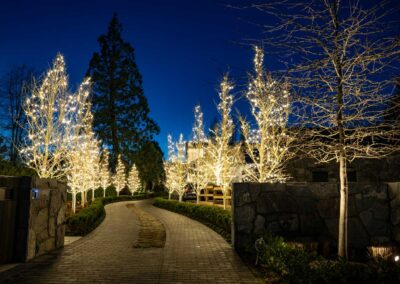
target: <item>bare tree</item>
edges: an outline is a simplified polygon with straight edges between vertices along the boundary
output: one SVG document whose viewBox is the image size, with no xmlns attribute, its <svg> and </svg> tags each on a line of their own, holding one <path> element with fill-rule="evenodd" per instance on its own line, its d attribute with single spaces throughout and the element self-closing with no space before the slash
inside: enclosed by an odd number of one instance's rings
<svg viewBox="0 0 400 284">
<path fill-rule="evenodd" d="M 255 120 L 257 127 L 253 129 L 249 123 L 242 118 L 240 118 L 242 126 L 242 133 L 245 139 L 244 143 L 247 155 L 253 162 L 245 167 L 246 172 L 244 177 L 248 180 L 258 182 L 284 182 L 288 177 L 285 171 L 285 167 L 288 160 L 293 157 L 293 152 L 290 147 L 294 139 L 289 133 L 287 127 L 290 112 L 289 87 L 287 83 L 274 80 L 271 76 L 264 71 L 263 65 L 264 51 L 260 48 L 255 46 L 254 71 L 255 75 L 250 75 L 250 81 L 245 96 L 251 107 L 251 112 Z"/>
<path fill-rule="evenodd" d="M 227 74 L 223 79 L 220 85 L 218 110 L 221 116 L 221 121 L 219 122 L 214 130 L 210 130 L 213 134 L 206 148 L 206 161 L 207 167 L 211 174 L 211 178 L 210 181 L 221 187 L 223 194 L 223 204 L 226 209 L 226 200 L 228 191 L 231 189 L 231 185 L 233 181 L 238 178 L 238 169 L 241 170 L 241 156 L 240 145 L 230 143 L 234 132 L 234 125 L 231 117 L 231 113 L 233 102 L 233 96 L 229 93 L 233 89 L 233 85 L 229 80 Z"/>
<path fill-rule="evenodd" d="M 208 142 L 204 131 L 203 116 L 200 105 L 197 105 L 194 110 L 194 119 L 195 117 L 194 125 L 192 131 L 193 134 L 192 141 L 189 142 L 189 149 L 193 154 L 190 161 L 188 160 L 189 165 L 188 176 L 188 181 L 192 184 L 196 194 L 197 203 L 199 203 L 200 199 L 201 190 L 205 188 L 208 185 L 210 177 L 209 170 L 206 163 L 206 157 L 205 153 Z"/>
<path fill-rule="evenodd" d="M 24 103 L 24 110 L 27 120 L 27 136 L 20 151 L 22 158 L 27 165 L 35 170 L 40 178 L 60 178 L 65 176 L 68 170 L 68 164 L 67 153 L 74 144 L 74 140 L 79 132 L 81 127 L 84 112 L 82 110 L 87 103 L 87 99 L 89 95 L 90 82 L 89 79 L 85 79 L 76 94 L 72 94 L 67 91 L 68 85 L 65 64 L 63 56 L 59 54 L 54 60 L 52 68 L 49 69 L 40 85 L 34 87 L 31 96 L 27 97 Z"/>
<path fill-rule="evenodd" d="M 253 5 L 258 9 L 266 12 L 278 22 L 273 26 L 266 26 L 267 36 L 263 42 L 272 51 L 284 51 L 280 55 L 288 67 L 292 85 L 298 88 L 299 101 L 296 105 L 295 111 L 298 125 L 303 127 L 304 151 L 321 162 L 336 161 L 339 167 L 340 179 L 339 229 L 338 242 L 338 256 L 347 258 L 347 232 L 348 198 L 347 165 L 357 158 L 379 158 L 399 150 L 397 143 L 389 143 L 400 130 L 384 120 L 386 104 L 390 97 L 389 79 L 394 78 L 397 70 L 392 67 L 398 62 L 400 52 L 398 34 L 389 29 L 386 21 L 391 11 L 385 2 L 377 1 L 378 4 L 374 5 L 359 1 L 319 0 L 302 3 L 288 0 L 276 2 L 271 1 L 266 4 Z"/>
<path fill-rule="evenodd" d="M 27 96 L 32 92 L 33 84 L 33 78 L 35 74 L 35 70 L 24 65 L 11 68 L 7 74 L 5 74 L 1 80 L 0 91 L 0 102 L 2 127 L 7 133 L 6 137 L 7 139 L 7 154 L 11 162 L 15 164 L 17 160 L 19 152 L 18 150 L 21 146 L 25 133 L 26 117 L 23 108 L 23 104 Z"/>
</svg>

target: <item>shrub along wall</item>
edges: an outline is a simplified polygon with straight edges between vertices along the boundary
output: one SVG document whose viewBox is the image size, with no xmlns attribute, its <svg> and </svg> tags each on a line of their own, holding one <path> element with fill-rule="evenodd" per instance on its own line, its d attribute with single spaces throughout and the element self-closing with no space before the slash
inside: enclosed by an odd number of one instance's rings
<svg viewBox="0 0 400 284">
<path fill-rule="evenodd" d="M 221 235 L 226 239 L 230 241 L 231 227 L 231 215 L 230 211 L 225 210 L 219 207 L 215 206 L 200 205 L 192 203 L 179 202 L 174 200 L 169 200 L 162 198 L 156 198 L 154 204 L 155 206 L 171 211 L 182 214 L 186 216 L 196 220 L 208 226 L 217 232 Z"/>
<path fill-rule="evenodd" d="M 66 221 L 67 228 L 66 233 L 68 235 L 85 235 L 89 233 L 97 227 L 103 220 L 105 216 L 105 212 L 104 205 L 115 202 L 145 199 L 154 197 L 154 195 L 152 194 L 145 193 L 132 196 L 129 195 L 113 196 L 97 199 L 88 206 L 77 213 L 69 217 Z"/>
</svg>

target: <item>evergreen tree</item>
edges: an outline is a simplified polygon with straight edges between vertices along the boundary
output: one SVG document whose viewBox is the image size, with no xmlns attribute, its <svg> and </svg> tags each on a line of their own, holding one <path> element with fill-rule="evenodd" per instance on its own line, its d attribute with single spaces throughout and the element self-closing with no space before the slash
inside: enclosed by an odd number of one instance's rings
<svg viewBox="0 0 400 284">
<path fill-rule="evenodd" d="M 110 146 L 110 160 L 112 168 L 114 169 L 118 154 L 122 154 L 125 160 L 131 165 L 135 155 L 144 144 L 152 140 L 153 136 L 159 133 L 159 127 L 149 116 L 149 107 L 142 86 L 142 78 L 135 61 L 134 49 L 128 42 L 124 41 L 121 35 L 122 28 L 115 13 L 109 25 L 109 26 L 106 34 L 100 36 L 98 40 L 101 48 L 100 52 L 95 52 L 90 62 L 87 75 L 91 77 L 93 82 L 92 91 L 92 98 L 94 117 L 94 128 L 102 142 Z"/>
<path fill-rule="evenodd" d="M 157 142 L 152 141 L 145 144 L 140 151 L 137 156 L 135 163 L 138 167 L 140 179 L 143 185 L 143 190 L 156 190 L 159 186 L 163 184 L 165 177 L 163 158 L 163 153 Z"/>
</svg>

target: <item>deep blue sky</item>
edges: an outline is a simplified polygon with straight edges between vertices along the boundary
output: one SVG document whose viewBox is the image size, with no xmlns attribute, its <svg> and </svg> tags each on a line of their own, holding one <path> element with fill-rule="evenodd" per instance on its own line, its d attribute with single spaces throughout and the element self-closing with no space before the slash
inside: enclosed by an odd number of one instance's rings
<svg viewBox="0 0 400 284">
<path fill-rule="evenodd" d="M 11 0 L 2 2 L 0 8 L 0 75 L 7 71 L 13 65 L 26 64 L 42 71 L 47 68 L 57 52 L 65 54 L 71 87 L 74 91 L 84 75 L 93 52 L 100 50 L 96 39 L 106 31 L 113 12 L 117 12 L 119 19 L 123 26 L 123 37 L 133 45 L 139 69 L 143 77 L 145 94 L 150 105 L 151 115 L 160 126 L 161 132 L 157 139 L 166 154 L 167 134 L 171 133 L 176 139 L 181 131 L 189 140 L 193 119 L 193 107 L 199 102 L 203 108 L 207 125 L 216 116 L 215 103 L 217 99 L 216 89 L 225 71 L 229 71 L 233 79 L 241 86 L 245 80 L 246 72 L 251 70 L 252 58 L 252 51 L 250 47 L 239 44 L 250 38 L 261 38 L 260 30 L 250 22 L 259 16 L 256 11 L 230 9 L 226 4 L 241 4 L 245 1 L 233 0 L 205 0 L 199 1 L 183 0 L 166 1 L 159 0 L 133 1 L 113 0 L 85 1 L 47 0 L 33 1 Z"/>
</svg>

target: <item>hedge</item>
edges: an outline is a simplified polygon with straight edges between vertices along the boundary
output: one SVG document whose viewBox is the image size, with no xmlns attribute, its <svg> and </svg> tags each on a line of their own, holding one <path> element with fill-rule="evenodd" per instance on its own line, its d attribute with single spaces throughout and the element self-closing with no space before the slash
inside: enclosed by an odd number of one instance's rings
<svg viewBox="0 0 400 284">
<path fill-rule="evenodd" d="M 82 236 L 86 235 L 96 228 L 103 220 L 105 216 L 105 212 L 104 205 L 115 202 L 145 199 L 154 197 L 154 194 L 149 194 L 145 193 L 132 196 L 129 195 L 113 196 L 97 199 L 88 206 L 77 213 L 67 218 L 66 223 L 67 227 L 66 234 L 69 235 L 77 235 Z"/>
<path fill-rule="evenodd" d="M 169 200 L 162 198 L 155 198 L 154 205 L 158 207 L 184 215 L 188 217 L 196 220 L 208 226 L 214 230 L 230 242 L 231 230 L 231 221 L 232 223 L 231 213 L 228 211 L 216 206 L 200 205 L 192 203 L 180 202 L 173 200 Z"/>
</svg>

